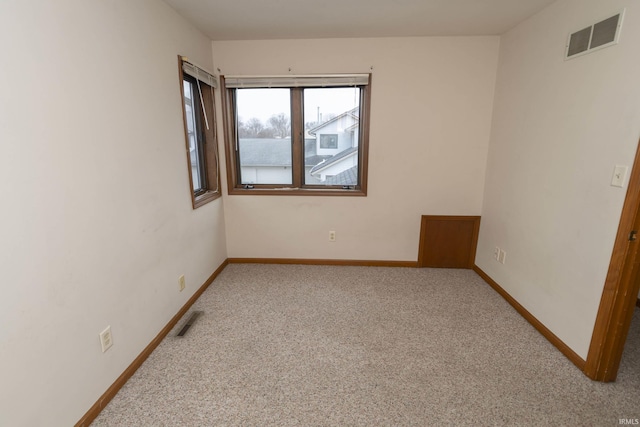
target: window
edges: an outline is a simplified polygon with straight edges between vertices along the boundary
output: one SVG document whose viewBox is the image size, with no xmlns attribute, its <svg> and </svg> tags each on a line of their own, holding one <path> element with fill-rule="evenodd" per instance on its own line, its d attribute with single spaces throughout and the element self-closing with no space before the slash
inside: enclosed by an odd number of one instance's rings
<svg viewBox="0 0 640 427">
<path fill-rule="evenodd" d="M 266 184 L 281 185 L 292 185 L 292 154 L 290 120 L 290 95 L 288 89 L 239 89 L 236 93 L 238 117 L 243 118 L 238 120 L 237 133 L 238 137 L 237 141 L 240 182 L 243 185 Z M 266 99 L 270 100 L 269 111 L 278 111 L 263 121 L 256 116 L 255 107 Z M 248 116 L 249 120 L 241 120 Z"/>
<path fill-rule="evenodd" d="M 319 135 L 320 143 L 320 148 L 323 149 L 337 149 L 338 147 L 338 134 L 321 134 Z"/>
<path fill-rule="evenodd" d="M 215 130 L 214 89 L 217 85 L 216 79 L 209 73 L 179 57 L 182 96 L 188 170 L 191 188 L 192 205 L 194 209 L 220 197 L 219 170 L 216 134 Z"/>
<path fill-rule="evenodd" d="M 370 74 L 356 75 L 255 77 L 221 77 L 224 111 L 229 194 L 328 195 L 366 195 Z"/>
</svg>

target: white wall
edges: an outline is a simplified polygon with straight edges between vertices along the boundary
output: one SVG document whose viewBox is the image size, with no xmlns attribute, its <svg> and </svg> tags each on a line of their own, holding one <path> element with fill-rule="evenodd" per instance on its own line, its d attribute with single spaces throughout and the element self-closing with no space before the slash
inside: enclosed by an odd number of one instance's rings
<svg viewBox="0 0 640 427">
<path fill-rule="evenodd" d="M 291 167 L 287 166 L 242 166 L 241 169 L 242 182 L 245 184 L 287 184 L 291 183 Z"/>
<path fill-rule="evenodd" d="M 225 74 L 287 74 L 289 68 L 296 74 L 337 73 L 359 73 L 373 71 L 369 164 L 369 192 L 366 198 L 286 196 L 276 197 L 235 195 L 224 199 L 229 257 L 277 257 L 416 261 L 418 249 L 420 214 L 480 215 L 499 45 L 499 37 L 458 37 L 454 38 L 400 38 L 213 42 L 214 63 Z M 337 242 L 328 242 L 329 230 L 336 230 Z"/>
<path fill-rule="evenodd" d="M 212 66 L 211 41 L 191 28 L 171 8 L 156 0 L 114 0 L 97 2 L 81 0 L 5 0 L 0 3 L 0 49 L 3 59 L 0 69 L 0 261 L 4 283 L 0 304 L 0 426 L 67 426 L 76 423 L 226 257 L 223 210 L 221 199 L 194 211 L 191 206 L 176 56 L 183 53 L 199 64 Z M 103 355 L 97 336 L 108 324 L 112 327 L 114 346 Z M 178 275 L 186 274 L 187 291 L 178 292 Z"/>
<path fill-rule="evenodd" d="M 560 0 L 507 33 L 501 39 L 500 60 L 479 243 L 476 263 L 538 319 L 582 357 L 586 358 L 626 190 L 610 186 L 614 165 L 632 165 L 640 133 L 640 4 L 632 0 Z M 568 33 L 615 14 L 624 7 L 628 8 L 619 44 L 569 61 L 562 60 Z M 506 263 L 502 265 L 491 259 L 495 245 L 507 251 Z"/>
</svg>

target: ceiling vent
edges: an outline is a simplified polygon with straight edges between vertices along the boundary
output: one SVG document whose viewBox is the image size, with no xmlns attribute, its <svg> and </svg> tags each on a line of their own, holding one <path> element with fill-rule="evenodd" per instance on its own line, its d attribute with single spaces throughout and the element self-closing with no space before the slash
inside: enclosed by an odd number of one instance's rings
<svg viewBox="0 0 640 427">
<path fill-rule="evenodd" d="M 592 52 L 596 50 L 617 44 L 619 39 L 623 18 L 624 10 L 617 14 L 587 27 L 579 30 L 570 34 L 568 38 L 566 49 L 565 59 L 569 59 Z"/>
</svg>

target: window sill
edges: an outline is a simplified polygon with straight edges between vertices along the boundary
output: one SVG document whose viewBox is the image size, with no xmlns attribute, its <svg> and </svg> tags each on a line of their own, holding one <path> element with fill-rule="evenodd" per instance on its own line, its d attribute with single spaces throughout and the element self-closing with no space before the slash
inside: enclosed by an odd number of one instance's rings
<svg viewBox="0 0 640 427">
<path fill-rule="evenodd" d="M 196 209 L 208 203 L 221 197 L 221 193 L 218 191 L 216 192 L 212 191 L 208 191 L 192 198 L 193 209 Z"/>
<path fill-rule="evenodd" d="M 259 196 L 263 195 L 278 196 L 325 196 L 348 197 L 366 197 L 366 191 L 361 189 L 353 190 L 320 188 L 322 189 L 306 188 L 286 188 L 254 188 L 250 189 L 240 188 L 233 188 L 229 189 L 229 195 L 236 195 Z"/>
</svg>

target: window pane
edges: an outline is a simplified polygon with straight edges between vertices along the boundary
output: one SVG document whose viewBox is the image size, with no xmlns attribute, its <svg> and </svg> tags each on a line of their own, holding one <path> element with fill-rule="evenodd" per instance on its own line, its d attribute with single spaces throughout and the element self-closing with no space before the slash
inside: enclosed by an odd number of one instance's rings
<svg viewBox="0 0 640 427">
<path fill-rule="evenodd" d="M 290 89 L 237 89 L 236 93 L 237 115 L 237 128 L 241 184 L 279 184 L 288 185 L 292 184 L 292 157 Z"/>
<path fill-rule="evenodd" d="M 197 192 L 201 191 L 203 186 L 202 165 L 201 151 L 198 146 L 197 133 L 197 111 L 200 111 L 194 103 L 200 101 L 195 96 L 194 89 L 194 85 L 188 81 L 184 81 L 184 97 L 185 109 L 189 147 L 189 155 L 191 166 L 193 191 Z"/>
<path fill-rule="evenodd" d="M 312 88 L 304 90 L 305 158 L 305 185 L 358 185 L 359 112 L 360 96 L 360 88 Z"/>
</svg>

